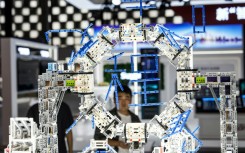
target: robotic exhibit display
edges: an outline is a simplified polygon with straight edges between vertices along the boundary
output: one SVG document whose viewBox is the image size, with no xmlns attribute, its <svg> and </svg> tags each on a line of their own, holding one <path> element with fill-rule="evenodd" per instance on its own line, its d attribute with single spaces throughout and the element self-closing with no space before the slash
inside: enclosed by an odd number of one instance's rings
<svg viewBox="0 0 245 153">
<path fill-rule="evenodd" d="M 50 30 L 46 32 L 46 37 L 48 41 L 49 33 L 56 32 L 78 32 L 82 34 L 82 42 L 86 36 L 90 39 L 77 51 L 72 53 L 67 69 L 64 69 L 64 63 L 49 63 L 46 72 L 39 76 L 38 83 L 39 113 L 40 127 L 30 118 L 10 118 L 9 144 L 4 153 L 15 153 L 19 152 L 24 153 L 38 152 L 45 153 L 58 153 L 57 120 L 57 115 L 63 99 L 66 90 L 76 93 L 81 99 L 79 116 L 67 131 L 67 133 L 72 129 L 81 118 L 93 120 L 95 124 L 107 138 L 112 138 L 118 136 L 125 138 L 125 142 L 130 145 L 129 151 L 142 153 L 144 150 L 144 144 L 151 135 L 155 135 L 161 139 L 161 146 L 155 147 L 152 153 L 158 153 L 162 152 L 166 153 L 197 152 L 202 145 L 202 143 L 194 134 L 197 129 L 193 131 L 188 130 L 185 125 L 193 107 L 191 99 L 193 92 L 198 90 L 203 86 L 209 87 L 215 99 L 215 101 L 220 112 L 221 148 L 221 153 L 238 152 L 237 125 L 236 96 L 236 83 L 235 74 L 230 72 L 223 72 L 200 74 L 197 70 L 192 68 L 191 62 L 192 54 L 188 47 L 176 41 L 176 36 L 179 39 L 187 39 L 187 38 L 179 36 L 162 25 L 158 24 L 150 28 L 141 22 L 132 24 L 121 24 L 119 28 L 111 28 L 107 26 L 102 29 L 96 37 L 90 36 L 87 31 L 90 26 L 85 31 L 73 29 Z M 163 110 L 159 115 L 155 115 L 148 123 L 130 123 L 124 124 L 119 119 L 104 108 L 104 103 L 98 100 L 94 94 L 94 80 L 93 71 L 96 66 L 104 60 L 104 59 L 119 42 L 143 42 L 148 43 L 159 49 L 159 53 L 153 56 L 157 58 L 160 56 L 166 56 L 176 69 L 177 77 L 177 94 L 168 102 L 166 102 Z M 107 152 L 116 152 L 107 142 L 107 140 L 91 140 L 90 145 L 83 150 L 82 153 L 91 152 L 96 152 L 97 149 L 103 149 Z M 117 71 L 116 65 L 112 71 L 112 81 L 111 86 L 120 86 L 120 81 L 116 74 L 122 70 Z M 220 96 L 220 103 L 212 88 L 219 88 Z M 142 79 L 137 82 L 157 81 L 158 78 L 147 79 Z M 153 92 L 144 90 L 142 94 L 146 95 Z M 142 106 L 148 106 L 146 100 Z M 151 73 L 157 73 L 158 69 L 152 71 Z M 139 56 L 139 54 L 132 54 L 132 56 Z M 120 57 L 113 55 L 114 59 Z M 134 82 L 138 80 L 130 80 Z M 138 107 L 138 104 L 133 107 Z"/>
</svg>

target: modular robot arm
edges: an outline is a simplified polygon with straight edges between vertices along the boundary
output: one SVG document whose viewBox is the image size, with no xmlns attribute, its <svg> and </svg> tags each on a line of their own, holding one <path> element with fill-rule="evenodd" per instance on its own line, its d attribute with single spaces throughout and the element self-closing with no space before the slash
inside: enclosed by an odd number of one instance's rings
<svg viewBox="0 0 245 153">
<path fill-rule="evenodd" d="M 40 127 L 36 132 L 35 138 L 31 139 L 33 148 L 25 149 L 15 145 L 17 144 L 24 145 L 16 140 L 11 139 L 15 137 L 16 128 L 10 128 L 10 139 L 8 152 L 20 151 L 27 152 L 50 152 L 54 153 L 58 152 L 57 129 L 57 116 L 65 91 L 69 89 L 72 93 L 77 93 L 81 100 L 79 117 L 67 131 L 67 132 L 83 117 L 90 119 L 93 118 L 96 125 L 107 138 L 112 138 L 116 136 L 120 136 L 125 138 L 126 142 L 130 144 L 130 152 L 143 152 L 143 145 L 147 140 L 150 135 L 157 135 L 162 141 L 162 146 L 154 149 L 153 153 L 162 150 L 167 153 L 188 152 L 196 152 L 202 144 L 191 131 L 185 128 L 185 124 L 192 108 L 191 97 L 192 92 L 198 90 L 201 85 L 207 85 L 207 81 L 197 81 L 209 77 L 207 76 L 200 76 L 195 69 L 191 69 L 190 61 L 191 55 L 189 48 L 178 44 L 174 37 L 185 38 L 180 37 L 161 25 L 157 25 L 151 28 L 147 28 L 143 23 L 136 23 L 134 24 L 122 24 L 119 29 L 113 29 L 105 26 L 99 33 L 96 38 L 89 37 L 89 41 L 82 46 L 79 51 L 73 53 L 68 64 L 68 69 L 64 71 L 64 65 L 61 63 L 50 63 L 46 73 L 40 75 L 38 80 L 39 86 L 39 105 Z M 149 123 L 130 123 L 124 124 L 117 118 L 104 109 L 103 104 L 93 94 L 94 85 L 93 70 L 114 47 L 120 42 L 134 42 L 132 41 L 140 42 L 145 41 L 160 49 L 159 56 L 165 55 L 174 66 L 177 72 L 177 94 L 166 104 L 164 109 L 160 115 L 156 115 Z M 15 126 L 11 121 L 10 127 Z M 82 34 L 87 35 L 85 30 Z M 72 30 L 68 30 L 70 33 Z"/>
</svg>

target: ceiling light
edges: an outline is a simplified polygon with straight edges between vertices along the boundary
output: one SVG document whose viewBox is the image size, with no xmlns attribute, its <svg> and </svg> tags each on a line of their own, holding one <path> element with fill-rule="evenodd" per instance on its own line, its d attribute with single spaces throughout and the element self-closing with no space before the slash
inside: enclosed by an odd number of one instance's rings
<svg viewBox="0 0 245 153">
<path fill-rule="evenodd" d="M 49 57 L 50 56 L 48 51 L 46 50 L 41 50 L 40 53 L 42 57 Z"/>
<path fill-rule="evenodd" d="M 120 5 L 121 4 L 121 0 L 112 0 L 112 3 L 115 5 Z"/>
<path fill-rule="evenodd" d="M 0 1 L 0 8 L 5 8 L 5 1 Z"/>
<path fill-rule="evenodd" d="M 22 47 L 18 47 L 18 51 L 20 55 L 30 55 L 30 49 L 28 48 Z"/>
</svg>

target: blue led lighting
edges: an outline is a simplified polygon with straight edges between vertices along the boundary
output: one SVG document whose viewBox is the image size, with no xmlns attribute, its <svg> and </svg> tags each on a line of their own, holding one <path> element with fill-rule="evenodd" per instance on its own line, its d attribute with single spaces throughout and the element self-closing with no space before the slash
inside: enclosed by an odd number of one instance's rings
<svg viewBox="0 0 245 153">
<path fill-rule="evenodd" d="M 213 98 L 202 98 L 202 101 L 205 102 L 212 102 L 216 100 Z M 220 98 L 217 98 L 218 101 L 220 101 Z"/>
</svg>

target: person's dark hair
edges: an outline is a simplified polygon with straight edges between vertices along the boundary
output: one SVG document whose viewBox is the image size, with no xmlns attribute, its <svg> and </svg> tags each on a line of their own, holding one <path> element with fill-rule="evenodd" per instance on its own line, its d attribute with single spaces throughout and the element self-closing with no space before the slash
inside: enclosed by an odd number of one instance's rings
<svg viewBox="0 0 245 153">
<path fill-rule="evenodd" d="M 123 89 L 123 92 L 120 87 L 121 86 L 117 86 L 117 92 L 120 93 L 120 92 L 128 94 L 132 97 L 132 92 L 130 88 L 126 85 L 122 85 Z M 114 99 L 115 101 L 115 96 L 116 96 L 114 91 Z"/>
</svg>

